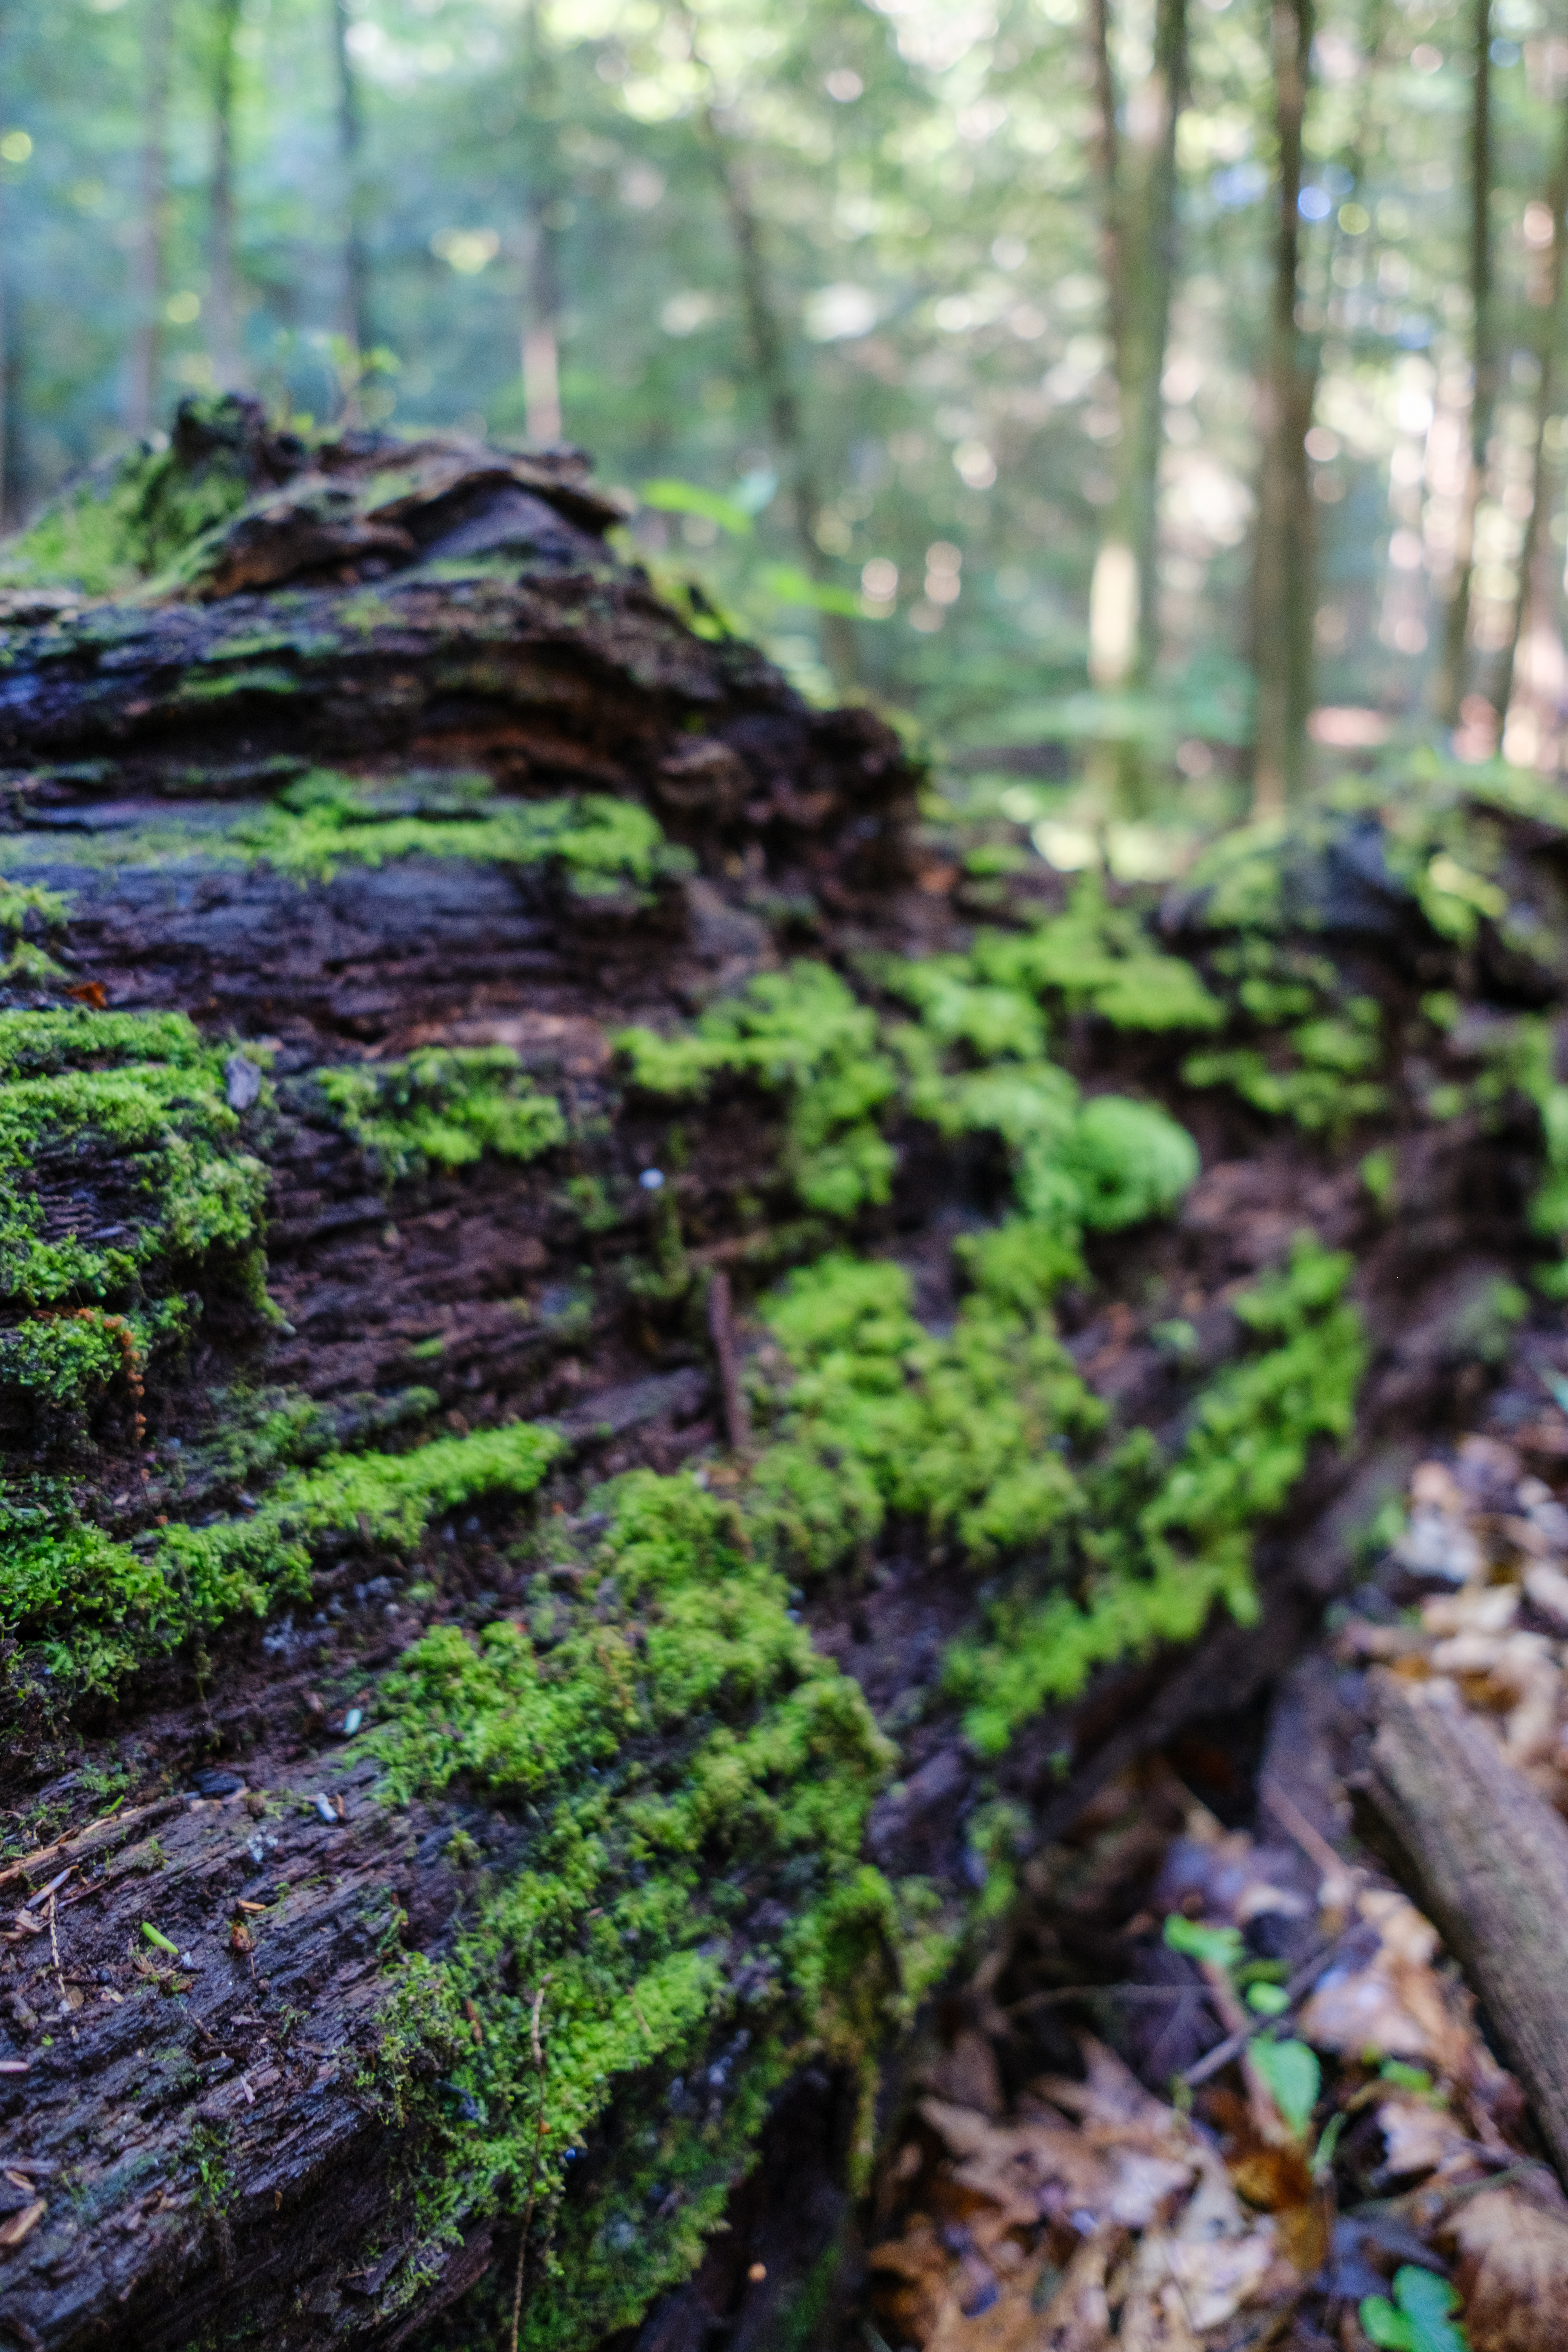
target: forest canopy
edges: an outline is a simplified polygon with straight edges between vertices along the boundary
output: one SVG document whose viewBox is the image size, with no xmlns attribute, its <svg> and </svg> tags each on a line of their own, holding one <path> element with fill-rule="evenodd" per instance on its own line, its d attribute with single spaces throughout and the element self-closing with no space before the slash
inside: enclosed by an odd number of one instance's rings
<svg viewBox="0 0 1568 2352">
<path fill-rule="evenodd" d="M 641 505 L 631 529 L 644 554 L 754 635 L 812 691 L 868 690 L 913 713 L 1040 822 L 1061 817 L 1057 787 L 1108 739 L 1113 782 L 1165 778 L 1198 823 L 1231 814 L 1255 732 L 1266 799 L 1299 785 L 1310 764 L 1456 729 L 1461 757 L 1509 756 L 1532 765 L 1554 751 L 1563 535 L 1557 381 L 1568 46 L 1538 0 L 15 0 L 0 17 L 5 513 L 24 521 L 80 467 L 165 423 L 177 395 L 243 387 L 305 427 L 340 419 L 579 444 Z"/>
</svg>

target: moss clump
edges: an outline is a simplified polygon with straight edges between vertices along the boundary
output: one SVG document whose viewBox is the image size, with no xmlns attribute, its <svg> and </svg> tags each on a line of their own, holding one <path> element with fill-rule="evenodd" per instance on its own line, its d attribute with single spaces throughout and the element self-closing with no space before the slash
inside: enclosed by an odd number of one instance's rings
<svg viewBox="0 0 1568 2352">
<path fill-rule="evenodd" d="M 0 587 L 69 586 L 89 599 L 122 594 L 163 569 L 205 531 L 233 518 L 248 496 L 243 451 L 244 424 L 240 404 L 223 396 L 183 402 L 173 445 L 138 447 L 68 485 L 27 530 L 0 548 Z"/>
<path fill-rule="evenodd" d="M 261 1162 L 239 1146 L 240 1119 L 226 1099 L 224 1060 L 181 1014 L 101 1014 L 87 1011 L 0 1013 L 0 1165 L 6 1193 L 0 1210 L 0 1308 L 15 1320 L 0 1339 L 0 1379 L 58 1406 L 84 1395 L 113 1372 L 115 1353 L 137 1365 L 153 1347 L 187 1328 L 198 1304 L 184 1289 L 198 1266 L 216 1254 L 253 1295 L 260 1286 L 259 1239 L 266 1177 Z"/>
<path fill-rule="evenodd" d="M 68 903 L 61 894 L 42 886 L 17 885 L 0 878 L 0 989 L 10 991 L 48 987 L 67 977 L 61 967 L 48 950 L 47 940 L 68 919 Z"/>
<path fill-rule="evenodd" d="M 429 1517 L 495 1493 L 531 1494 L 563 1449 L 563 1441 L 549 1428 L 521 1424 L 429 1444 L 405 1455 L 340 1454 L 279 1477 L 253 1513 L 197 1528 L 174 1524 L 122 1545 L 57 1507 L 19 1505 L 0 1519 L 0 1538 L 5 1538 L 5 1576 L 0 1593 L 0 1629 L 34 1650 L 66 1694 L 72 1689 L 111 1689 L 134 1665 L 238 1614 L 264 1615 L 278 1601 L 309 1594 L 313 1551 L 332 1538 L 386 1547 L 417 1544 Z"/>
<path fill-rule="evenodd" d="M 1090 874 L 1079 882 L 1067 910 L 1026 933 L 983 931 L 972 953 L 975 971 L 988 983 L 1058 998 L 1068 1011 L 1089 1010 L 1117 1027 L 1156 1032 L 1215 1029 L 1223 1023 L 1223 1009 L 1189 962 L 1154 950 L 1135 912 L 1108 905 L 1099 876 Z"/>
<path fill-rule="evenodd" d="M 691 855 L 667 841 L 656 818 L 638 803 L 601 794 L 530 802 L 493 800 L 487 778 L 434 779 L 392 793 L 332 772 L 316 770 L 291 784 L 264 814 L 246 819 L 230 836 L 244 852 L 302 880 L 326 880 L 345 862 L 374 866 L 414 854 L 558 869 L 572 894 L 586 903 L 650 891 L 693 870 Z"/>
<path fill-rule="evenodd" d="M 425 1636 L 382 1693 L 391 1718 L 374 1738 L 395 1794 L 479 1794 L 529 1823 L 526 1865 L 490 1893 L 436 1981 L 413 1963 L 405 1996 L 426 2042 L 443 2030 L 455 2058 L 444 2093 L 426 2102 L 443 2166 L 421 2189 L 422 2239 L 432 2246 L 480 2207 L 517 2213 L 532 2200 L 537 2236 L 521 2341 L 541 2347 L 587 2346 L 637 2318 L 654 2294 L 692 2268 L 780 2081 L 815 2050 L 844 2059 L 864 2053 L 895 1993 L 893 1890 L 858 1858 L 867 1811 L 893 1762 L 855 1684 L 815 1653 L 778 1575 L 754 1558 L 741 1517 L 685 1477 L 637 1472 L 589 1497 L 587 1515 L 551 1546 L 575 1570 L 576 1601 L 559 1606 L 547 1646 L 510 1622 L 471 1637 L 447 1627 Z M 393 2305 L 416 2291 L 417 2263 L 394 2283 Z M 614 2117 L 604 2156 L 584 2155 Z M 466 2000 L 483 2035 L 468 2038 Z M 544 2074 L 533 2061 L 536 2020 Z"/>
<path fill-rule="evenodd" d="M 802 960 L 784 971 L 760 975 L 742 993 L 709 1007 L 691 1029 L 669 1038 L 645 1029 L 627 1029 L 617 1038 L 637 1084 L 650 1093 L 678 1099 L 701 1097 L 721 1077 L 744 1078 L 787 1098 L 784 1169 L 801 1200 L 809 1207 L 840 1218 L 888 1199 L 896 1158 L 874 1116 L 898 1094 L 899 1067 L 879 1044 L 878 1018 L 828 966 Z"/>
<path fill-rule="evenodd" d="M 1348 990 L 1332 961 L 1299 945 L 1279 942 L 1256 930 L 1215 950 L 1214 968 L 1235 986 L 1232 1025 L 1245 1042 L 1192 1055 L 1182 1066 L 1184 1082 L 1199 1088 L 1226 1085 L 1255 1108 L 1272 1117 L 1286 1117 L 1309 1132 L 1342 1133 L 1360 1119 L 1374 1117 L 1388 1108 L 1390 1089 L 1378 1074 L 1385 1055 L 1381 1011 L 1375 999 Z"/>
<path fill-rule="evenodd" d="M 960 1640 L 949 1656 L 948 1686 L 964 1704 L 966 1734 L 981 1754 L 1000 1754 L 1018 1727 L 1047 1703 L 1074 1696 L 1095 1668 L 1121 1656 L 1194 1636 L 1215 1602 L 1245 1620 L 1256 1612 L 1250 1567 L 1256 1530 L 1281 1507 L 1300 1475 L 1315 1436 L 1348 1436 L 1367 1354 L 1360 1315 L 1343 1297 L 1353 1262 L 1302 1235 L 1287 1269 L 1268 1276 L 1235 1304 L 1244 1328 L 1270 1344 L 1226 1370 L 1194 1401 L 1184 1449 L 1167 1466 L 1145 1433 L 1135 1433 L 1083 1484 L 1078 1549 L 1058 1563 L 1077 1589 L 1032 1595 L 1025 1583 L 995 1605 L 991 1637 Z"/>
<path fill-rule="evenodd" d="M 431 1163 L 448 1170 L 469 1164 L 487 1151 L 525 1162 L 565 1141 L 566 1125 L 555 1099 L 534 1089 L 511 1049 L 499 1046 L 469 1049 L 424 1048 L 402 1062 L 342 1066 L 316 1074 L 334 1118 L 374 1161 L 383 1181 L 389 1184 L 422 1173 Z"/>
</svg>

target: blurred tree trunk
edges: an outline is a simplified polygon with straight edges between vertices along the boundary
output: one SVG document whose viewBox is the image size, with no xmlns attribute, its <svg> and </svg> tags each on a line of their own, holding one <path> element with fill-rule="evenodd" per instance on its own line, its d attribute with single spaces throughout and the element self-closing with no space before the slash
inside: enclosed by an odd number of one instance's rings
<svg viewBox="0 0 1568 2352">
<path fill-rule="evenodd" d="M 554 184 L 552 124 L 555 109 L 553 73 L 536 5 L 529 6 L 524 16 L 525 102 L 538 142 L 529 184 L 524 316 L 521 347 L 527 436 L 536 446 L 550 446 L 563 438 L 559 351 L 561 297 L 559 232 L 553 217 L 558 191 Z"/>
<path fill-rule="evenodd" d="M 1564 268 L 1565 215 L 1568 212 L 1568 101 L 1564 102 L 1561 120 L 1559 149 L 1543 198 L 1551 226 L 1550 241 L 1541 257 L 1544 267 L 1528 291 L 1540 319 L 1536 344 L 1539 373 L 1534 402 L 1531 499 L 1518 564 L 1517 579 L 1507 637 L 1500 661 L 1493 697 L 1500 728 L 1506 721 L 1512 694 L 1519 644 L 1526 614 L 1532 609 L 1540 585 L 1542 526 L 1551 515 L 1555 472 L 1548 456 L 1547 434 L 1558 386 L 1557 362 L 1563 327 L 1564 292 L 1568 273 Z"/>
<path fill-rule="evenodd" d="M 243 384 L 234 257 L 235 222 L 233 131 L 235 85 L 235 37 L 239 14 L 239 0 L 216 0 L 213 90 L 213 148 L 210 203 L 210 278 L 208 305 L 210 341 L 217 388 L 228 391 Z"/>
<path fill-rule="evenodd" d="M 1115 454 L 1116 493 L 1098 557 L 1090 593 L 1090 672 L 1096 685 L 1111 688 L 1149 684 L 1157 656 L 1157 518 L 1163 413 L 1161 392 L 1175 258 L 1176 135 L 1186 71 L 1186 0 L 1156 0 L 1152 69 L 1127 104 L 1124 133 L 1119 122 L 1117 85 L 1110 50 L 1110 0 L 1095 0 L 1092 18 L 1103 224 L 1102 246 L 1121 412 L 1121 433 Z"/>
<path fill-rule="evenodd" d="M 1496 371 L 1489 211 L 1492 173 L 1489 100 L 1490 0 L 1475 0 L 1473 43 L 1474 77 L 1469 143 L 1471 211 L 1469 249 L 1469 278 L 1472 305 L 1472 377 L 1469 458 L 1457 529 L 1453 574 L 1445 622 L 1443 650 L 1436 678 L 1434 703 L 1436 717 L 1447 728 L 1457 724 L 1467 685 L 1467 650 L 1470 621 L 1477 513 L 1484 485 L 1496 391 Z"/>
<path fill-rule="evenodd" d="M 1316 390 L 1316 345 L 1297 324 L 1302 137 L 1313 30 L 1313 0 L 1275 0 L 1271 11 L 1279 152 L 1276 268 L 1264 389 L 1264 446 L 1260 468 L 1254 609 L 1258 702 L 1254 793 L 1257 814 L 1275 814 L 1300 793 L 1306 780 L 1307 721 L 1311 701 L 1314 604 L 1312 512 L 1305 442 Z"/>
<path fill-rule="evenodd" d="M 161 369 L 166 249 L 167 175 L 166 134 L 171 59 L 172 0 L 142 0 L 142 139 L 140 164 L 137 233 L 132 259 L 132 284 L 134 320 L 130 358 L 126 423 L 133 435 L 142 436 L 152 430 L 158 397 Z"/>
<path fill-rule="evenodd" d="M 821 585 L 831 581 L 830 567 L 815 532 L 820 497 L 788 361 L 785 334 L 769 280 L 759 216 L 752 202 L 742 159 L 711 98 L 715 77 L 701 50 L 695 22 L 683 5 L 680 11 L 692 57 L 703 71 L 710 91 L 701 110 L 701 123 L 735 247 L 742 304 L 755 373 L 766 407 L 771 442 L 789 502 L 794 533 L 807 577 Z M 852 688 L 858 678 L 858 655 L 853 624 L 846 614 L 818 611 L 819 639 L 825 662 L 840 692 Z"/>
<path fill-rule="evenodd" d="M 342 372 L 345 386 L 345 414 L 357 413 L 357 389 L 363 359 L 373 341 L 369 314 L 369 270 L 362 222 L 361 158 L 363 132 L 359 96 L 347 39 L 351 20 L 348 0 L 331 0 L 332 37 L 337 82 L 337 140 L 343 217 L 340 331 L 348 349 L 348 364 Z"/>
<path fill-rule="evenodd" d="M 9 463 L 11 435 L 10 396 L 12 359 L 8 329 L 9 281 L 5 268 L 6 251 L 4 192 L 0 189 L 0 531 L 8 527 L 11 520 L 11 470 Z M 4 132 L 9 110 L 6 101 L 9 89 L 5 47 L 9 26 L 9 0 L 0 0 L 0 133 Z"/>
</svg>

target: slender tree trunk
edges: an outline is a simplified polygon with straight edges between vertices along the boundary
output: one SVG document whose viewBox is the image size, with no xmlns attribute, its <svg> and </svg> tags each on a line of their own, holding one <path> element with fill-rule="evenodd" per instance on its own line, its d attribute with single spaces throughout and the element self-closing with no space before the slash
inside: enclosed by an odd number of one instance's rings
<svg viewBox="0 0 1568 2352">
<path fill-rule="evenodd" d="M 762 224 L 752 198 L 742 161 L 710 96 L 702 107 L 701 125 L 715 170 L 735 249 L 743 310 L 755 373 L 766 404 L 771 439 L 789 499 L 794 533 L 807 576 L 824 583 L 831 578 L 830 567 L 815 534 L 820 497 L 787 354 L 785 335 L 773 298 L 763 247 Z M 847 692 L 858 682 L 859 663 L 853 623 L 845 615 L 824 612 L 818 614 L 819 638 L 825 661 L 838 690 Z M 692 57 L 705 73 L 711 92 L 713 75 L 702 54 L 692 18 L 683 6 L 681 12 Z"/>
<path fill-rule="evenodd" d="M 139 215 L 132 275 L 134 318 L 130 360 L 127 423 L 133 435 L 145 435 L 153 426 L 160 387 L 165 270 L 167 193 L 166 131 L 170 71 L 172 0 L 143 0 L 142 39 L 143 83 L 142 140 L 139 184 Z"/>
<path fill-rule="evenodd" d="M 1157 657 L 1157 518 L 1163 413 L 1161 394 L 1175 256 L 1176 131 L 1185 78 L 1186 0 L 1156 0 L 1153 61 L 1149 78 L 1129 102 L 1125 135 L 1119 133 L 1115 82 L 1109 50 L 1109 0 L 1096 0 L 1093 23 L 1109 310 L 1119 385 L 1121 425 L 1116 453 L 1116 491 L 1091 587 L 1090 669 L 1097 684 L 1111 688 L 1149 683 Z"/>
<path fill-rule="evenodd" d="M 0 188 L 0 531 L 7 528 L 11 519 L 9 450 L 11 416 L 9 402 L 11 354 L 8 330 L 8 304 L 6 227 L 3 192 Z M 0 132 L 4 131 L 8 111 L 9 80 L 5 48 L 9 25 L 9 6 L 0 0 Z"/>
<path fill-rule="evenodd" d="M 1547 457 L 1546 436 L 1558 387 L 1557 361 L 1562 340 L 1568 271 L 1565 268 L 1565 215 L 1568 211 L 1568 104 L 1565 100 L 1561 119 L 1559 150 L 1544 197 L 1552 226 L 1545 291 L 1541 309 L 1537 352 L 1540 370 L 1534 404 L 1531 503 L 1522 540 L 1509 631 L 1499 665 L 1493 697 L 1500 728 L 1506 721 L 1512 691 L 1519 644 L 1526 614 L 1533 600 L 1542 530 L 1551 509 L 1554 473 Z"/>
<path fill-rule="evenodd" d="M 1496 390 L 1489 203 L 1492 175 L 1489 97 L 1490 0 L 1474 0 L 1474 74 L 1469 158 L 1471 203 L 1469 274 L 1472 302 L 1472 378 L 1469 467 L 1458 524 L 1453 577 L 1445 624 L 1443 653 L 1435 681 L 1435 714 L 1446 727 L 1457 724 L 1467 685 L 1467 648 L 1470 621 L 1477 513 L 1484 487 Z"/>
<path fill-rule="evenodd" d="M 210 203 L 210 275 L 208 308 L 211 347 L 218 387 L 226 391 L 243 383 L 234 254 L 235 221 L 233 131 L 235 87 L 235 37 L 239 13 L 239 0 L 216 0 L 213 97 L 213 151 Z"/>
<path fill-rule="evenodd" d="M 1279 159 L 1278 243 L 1265 392 L 1265 439 L 1259 487 L 1255 602 L 1258 709 L 1254 791 L 1257 814 L 1275 814 L 1300 791 L 1306 780 L 1308 717 L 1310 707 L 1314 607 L 1311 508 L 1305 443 L 1315 394 L 1316 352 L 1296 320 L 1302 139 L 1313 27 L 1313 0 L 1273 0 L 1272 24 Z"/>
<path fill-rule="evenodd" d="M 528 237 L 525 268 L 526 280 L 521 351 L 527 436 L 535 446 L 552 446 L 563 437 L 563 416 L 560 388 L 560 317 L 562 301 L 559 233 L 552 218 L 557 193 L 553 147 L 554 88 L 552 68 L 536 5 L 529 6 L 524 24 L 527 94 L 537 142 L 528 195 Z"/>
<path fill-rule="evenodd" d="M 359 94 L 346 37 L 351 22 L 347 0 L 330 0 L 338 95 L 337 129 L 341 199 L 343 208 L 340 331 L 349 349 L 350 364 L 345 371 L 345 412 L 357 411 L 357 387 L 361 363 L 373 341 L 369 313 L 369 270 L 362 222 L 361 156 L 363 133 Z"/>
</svg>

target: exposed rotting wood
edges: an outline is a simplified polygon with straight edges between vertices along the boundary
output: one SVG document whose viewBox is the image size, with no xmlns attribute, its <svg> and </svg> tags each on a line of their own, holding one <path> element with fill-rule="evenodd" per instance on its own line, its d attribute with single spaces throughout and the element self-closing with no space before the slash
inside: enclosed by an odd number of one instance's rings
<svg viewBox="0 0 1568 2352">
<path fill-rule="evenodd" d="M 1381 1675 L 1373 1703 L 1378 1726 L 1363 1791 L 1434 1920 L 1485 2002 L 1489 2023 L 1527 2090 L 1559 2170 L 1568 2175 L 1568 1826 L 1505 1756 L 1498 1741 L 1440 1680 L 1429 1685 Z"/>
</svg>

